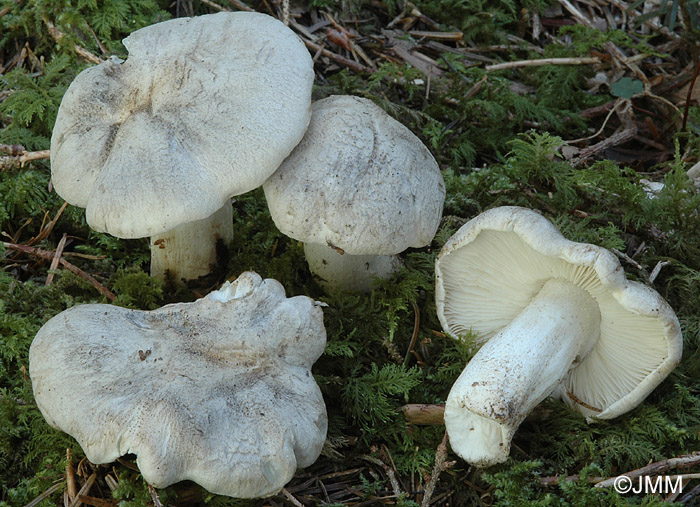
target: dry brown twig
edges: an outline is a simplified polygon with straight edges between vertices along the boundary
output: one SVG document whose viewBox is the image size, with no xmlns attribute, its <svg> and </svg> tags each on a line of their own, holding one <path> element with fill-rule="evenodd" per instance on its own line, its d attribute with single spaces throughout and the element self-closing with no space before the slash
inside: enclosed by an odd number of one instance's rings
<svg viewBox="0 0 700 507">
<path fill-rule="evenodd" d="M 485 66 L 485 70 L 489 72 L 494 71 L 508 69 L 512 68 L 529 67 L 548 65 L 584 65 L 601 63 L 600 58 L 594 57 L 572 57 L 570 58 L 549 58 L 529 60 L 514 61 L 495 64 Z"/>
<path fill-rule="evenodd" d="M 147 487 L 148 486 L 149 493 L 153 501 L 154 507 L 163 507 L 163 506 L 154 487 L 148 483 Z"/>
<path fill-rule="evenodd" d="M 444 424 L 444 405 L 436 404 L 405 404 L 401 409 L 408 424 L 423 425 L 440 425 Z"/>
<path fill-rule="evenodd" d="M 104 479 L 110 491 L 115 491 L 118 487 L 119 486 L 118 479 L 114 478 L 116 477 L 116 472 L 113 473 L 115 473 L 115 477 L 109 474 L 105 475 Z"/>
<path fill-rule="evenodd" d="M 77 491 L 75 479 L 75 473 L 73 468 L 72 461 L 71 449 L 67 447 L 66 452 L 66 456 L 67 460 L 66 465 L 66 490 L 70 503 L 74 500 L 77 495 Z"/>
<path fill-rule="evenodd" d="M 46 279 L 45 285 L 49 285 L 52 283 L 55 276 L 55 270 L 57 269 L 66 244 L 67 237 L 67 233 L 64 233 L 55 250 L 54 255 L 49 268 L 49 272 Z"/>
<path fill-rule="evenodd" d="M 210 0 L 199 0 L 203 3 L 215 9 L 216 10 L 224 12 L 231 12 L 231 10 L 214 2 Z"/>
<path fill-rule="evenodd" d="M 228 0 L 230 4 L 239 10 L 245 11 L 248 12 L 254 12 L 255 10 L 240 0 Z"/>
<path fill-rule="evenodd" d="M 283 488 L 282 491 L 283 495 L 296 507 L 304 507 L 304 505 L 295 497 L 285 488 Z"/>
<path fill-rule="evenodd" d="M 612 108 L 617 115 L 621 123 L 621 127 L 614 133 L 608 137 L 597 143 L 581 150 L 576 158 L 571 159 L 570 163 L 575 168 L 583 163 L 588 159 L 593 157 L 609 148 L 618 146 L 630 140 L 636 136 L 638 132 L 638 127 L 633 118 L 632 105 L 631 100 L 627 99 L 623 102 L 626 107 L 622 108 Z"/>
<path fill-rule="evenodd" d="M 60 489 L 63 485 L 63 481 L 54 484 L 45 491 L 38 496 L 33 500 L 23 507 L 35 507 L 44 500 Z"/>
<path fill-rule="evenodd" d="M 50 157 L 50 150 L 44 150 L 29 152 L 21 145 L 0 145 L 0 150 L 10 154 L 4 156 L 0 156 L 0 170 L 17 166 L 23 167 L 28 162 L 36 160 L 49 159 Z"/>
<path fill-rule="evenodd" d="M 95 482 L 97 477 L 97 473 L 93 472 L 86 481 L 77 493 L 74 499 L 70 505 L 70 507 L 79 507 L 83 503 L 80 497 L 86 496 L 89 492 Z"/>
<path fill-rule="evenodd" d="M 51 219 L 45 227 L 43 221 L 41 229 L 40 227 L 40 232 L 37 236 L 30 239 L 26 244 L 31 246 L 41 241 L 47 237 L 51 232 L 62 214 L 68 206 L 68 202 L 64 201 L 63 205 L 59 209 L 53 219 Z M 44 221 L 45 221 L 46 217 L 45 216 Z"/>
<path fill-rule="evenodd" d="M 74 44 L 73 48 L 76 53 L 83 58 L 88 61 L 95 64 L 99 64 L 103 62 L 103 60 L 78 44 Z M 60 42 L 63 38 L 66 35 L 58 29 L 46 16 L 42 19 L 47 26 L 49 33 L 56 42 Z"/>
<path fill-rule="evenodd" d="M 399 497 L 402 493 L 401 487 L 399 483 L 393 468 L 378 458 L 368 455 L 366 455 L 361 458 L 383 468 L 392 487 L 395 497 Z"/>
<path fill-rule="evenodd" d="M 666 266 L 671 264 L 670 261 L 659 261 L 655 266 L 649 276 L 649 282 L 653 284 L 655 280 L 658 276 L 662 268 Z"/>
<path fill-rule="evenodd" d="M 102 294 L 110 301 L 114 301 L 116 297 L 114 294 L 91 275 L 72 264 L 61 257 L 59 262 L 64 268 L 89 282 Z M 55 256 L 55 251 L 49 251 L 31 246 L 12 243 L 2 242 L 3 246 L 8 249 L 49 260 L 53 260 Z"/>
<path fill-rule="evenodd" d="M 422 500 L 421 507 L 430 507 L 430 502 L 441 473 L 456 465 L 456 461 L 446 461 L 447 455 L 447 440 L 448 436 L 446 431 L 443 438 L 437 448 L 433 470 L 424 488 L 424 495 Z"/>
<path fill-rule="evenodd" d="M 420 356 L 415 350 L 415 346 L 419 332 L 420 320 L 420 311 L 418 307 L 415 302 L 411 301 L 412 306 L 414 311 L 414 329 L 412 335 L 404 360 L 404 364 L 408 362 L 410 355 L 413 354 L 419 362 L 422 362 L 422 358 Z"/>
<path fill-rule="evenodd" d="M 623 252 L 617 249 L 612 248 L 612 250 L 618 257 L 627 262 L 634 267 L 640 271 L 646 274 L 646 269 L 634 259 Z"/>
<path fill-rule="evenodd" d="M 354 61 L 332 52 L 325 48 L 313 42 L 306 40 L 302 41 L 311 49 L 318 52 L 336 62 L 356 72 L 371 73 L 375 72 L 372 69 Z"/>
<path fill-rule="evenodd" d="M 287 26 L 289 26 L 290 22 L 290 15 L 289 0 L 282 0 L 281 19 L 283 23 Z"/>
<path fill-rule="evenodd" d="M 588 140 L 593 139 L 601 134 L 604 130 L 607 124 L 613 113 L 617 112 L 619 106 L 624 103 L 625 99 L 619 99 L 614 102 L 613 107 L 609 111 L 604 120 L 603 123 L 597 132 L 589 136 L 572 140 L 566 141 L 567 144 L 573 144 L 584 141 Z"/>
<path fill-rule="evenodd" d="M 633 478 L 650 475 L 658 475 L 670 469 L 688 467 L 694 465 L 700 464 L 700 452 L 693 452 L 693 453 L 663 460 L 647 465 L 638 469 L 633 470 L 619 475 Z M 596 483 L 595 487 L 608 487 L 613 486 L 616 476 Z M 685 478 L 698 478 L 689 476 L 700 476 L 700 474 L 688 474 L 682 476 Z M 670 476 L 676 478 L 679 476 Z"/>
</svg>

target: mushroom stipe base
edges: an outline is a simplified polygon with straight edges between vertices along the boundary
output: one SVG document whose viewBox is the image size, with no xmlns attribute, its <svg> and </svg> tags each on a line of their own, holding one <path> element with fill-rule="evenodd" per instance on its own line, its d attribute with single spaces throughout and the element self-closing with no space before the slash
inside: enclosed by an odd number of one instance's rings
<svg viewBox="0 0 700 507">
<path fill-rule="evenodd" d="M 517 428 L 534 407 L 553 392 L 573 366 L 584 358 L 599 337 L 600 317 L 598 305 L 586 291 L 567 281 L 554 279 L 546 282 L 536 297 L 511 323 L 482 347 L 468 364 L 452 388 L 445 407 L 445 423 L 453 450 L 470 463 L 479 466 L 489 466 L 505 461 L 509 455 L 511 439 Z"/>
<path fill-rule="evenodd" d="M 217 243 L 222 242 L 225 246 L 233 240 L 233 213 L 231 201 L 227 200 L 223 207 L 207 218 L 183 224 L 162 234 L 150 237 L 151 257 L 150 276 L 163 277 L 168 273 L 175 279 L 192 280 L 212 272 L 217 262 Z"/>
<path fill-rule="evenodd" d="M 341 253 L 332 247 L 324 245 L 305 243 L 304 248 L 305 255 L 311 272 L 318 277 L 320 284 L 325 288 L 329 289 L 333 288 L 348 292 L 365 292 L 371 290 L 375 284 L 377 279 L 387 279 L 402 266 L 397 255 L 354 255 L 346 253 Z"/>
</svg>

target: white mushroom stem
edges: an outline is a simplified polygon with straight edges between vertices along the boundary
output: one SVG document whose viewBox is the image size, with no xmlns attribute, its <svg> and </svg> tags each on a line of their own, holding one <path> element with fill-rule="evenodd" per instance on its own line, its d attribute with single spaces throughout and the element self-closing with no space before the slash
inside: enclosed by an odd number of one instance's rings
<svg viewBox="0 0 700 507">
<path fill-rule="evenodd" d="M 304 249 L 305 255 L 311 272 L 320 278 L 319 282 L 322 286 L 329 289 L 338 289 L 349 292 L 360 292 L 372 290 L 376 278 L 387 279 L 402 265 L 397 255 L 353 255 L 346 253 L 342 253 L 330 246 L 318 244 L 304 243 Z"/>
<path fill-rule="evenodd" d="M 176 280 L 192 280 L 212 272 L 212 267 L 217 263 L 217 243 L 221 242 L 226 246 L 233 238 L 233 226 L 232 205 L 229 199 L 224 206 L 207 218 L 183 224 L 162 234 L 150 237 L 151 257 L 151 276 L 164 277 L 167 271 Z"/>
<path fill-rule="evenodd" d="M 567 281 L 553 279 L 546 282 L 531 303 L 507 326 L 485 344 L 472 359 L 453 386 L 446 402 L 444 418 L 452 449 L 467 461 L 477 466 L 488 466 L 505 461 L 508 457 L 511 439 L 517 428 L 529 413 L 561 383 L 568 371 L 586 356 L 600 335 L 600 311 L 597 303 L 585 290 Z"/>
</svg>

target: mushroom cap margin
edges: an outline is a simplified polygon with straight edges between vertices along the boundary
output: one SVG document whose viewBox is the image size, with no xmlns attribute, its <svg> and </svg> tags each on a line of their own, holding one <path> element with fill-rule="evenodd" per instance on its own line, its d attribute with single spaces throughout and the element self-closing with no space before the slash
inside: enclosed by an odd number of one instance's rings
<svg viewBox="0 0 700 507">
<path fill-rule="evenodd" d="M 553 224 L 536 212 L 525 208 L 505 206 L 489 210 L 469 221 L 447 241 L 437 258 L 435 268 L 437 313 L 443 329 L 454 339 L 470 331 L 478 332 L 481 343 L 495 335 L 523 310 L 548 278 L 562 278 L 585 288 L 599 304 L 601 315 L 601 337 L 577 367 L 573 368 L 555 392 L 566 403 L 590 418 L 611 419 L 635 407 L 676 367 L 682 355 L 682 335 L 677 317 L 666 301 L 654 290 L 642 284 L 627 280 L 619 262 L 611 252 L 598 246 L 573 242 L 563 237 Z M 459 288 L 474 288 L 472 292 L 455 297 Z M 455 277 L 455 268 L 458 264 L 464 267 Z M 488 249 L 488 255 L 478 255 L 481 248 Z M 581 401 L 597 410 L 590 409 L 575 400 Z"/>
<path fill-rule="evenodd" d="M 125 309 L 109 305 L 78 305 L 52 318 L 40 330 L 30 348 L 30 370 L 36 402 L 49 424 L 74 436 L 93 463 L 107 463 L 126 453 L 135 453 L 144 479 L 159 488 L 189 478 L 214 493 L 246 498 L 271 495 L 279 491 L 299 467 L 308 466 L 318 457 L 326 437 L 327 419 L 323 399 L 309 369 L 326 347 L 320 305 L 305 296 L 285 298 L 283 286 L 274 280 L 263 280 L 255 273 L 244 273 L 221 298 L 202 298 L 193 303 L 176 303 L 150 312 Z M 209 335 L 228 331 L 224 339 Z"/>
<path fill-rule="evenodd" d="M 435 235 L 442 213 L 445 194 L 445 185 L 438 165 L 431 153 L 412 132 L 368 99 L 352 96 L 336 95 L 314 102 L 311 121 L 303 139 L 279 168 L 263 186 L 272 218 L 281 232 L 299 241 L 334 246 L 352 255 L 394 255 L 410 247 L 418 248 L 427 245 Z"/>
<path fill-rule="evenodd" d="M 297 36 L 279 21 L 265 14 L 236 12 L 170 20 L 135 31 L 123 41 L 130 54 L 124 63 L 105 62 L 80 73 L 64 95 L 51 138 L 52 179 L 57 192 L 70 203 L 85 208 L 90 227 L 119 237 L 132 238 L 156 235 L 188 222 L 206 218 L 220 208 L 228 198 L 257 188 L 273 173 L 302 137 L 310 119 L 311 89 L 314 77 L 311 56 Z"/>
</svg>

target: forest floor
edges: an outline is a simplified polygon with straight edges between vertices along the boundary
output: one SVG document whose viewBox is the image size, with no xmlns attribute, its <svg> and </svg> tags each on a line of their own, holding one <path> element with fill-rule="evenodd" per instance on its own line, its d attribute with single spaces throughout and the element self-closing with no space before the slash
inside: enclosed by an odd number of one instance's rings
<svg viewBox="0 0 700 507">
<path fill-rule="evenodd" d="M 317 0 L 285 6 L 273 0 L 130 1 L 0 0 L 0 403 L 0 506 L 47 505 L 139 506 L 144 505 L 400 505 L 653 505 L 700 502 L 700 223 L 700 120 L 698 71 L 700 58 L 700 4 L 695 0 L 490 0 Z M 260 190 L 234 198 L 235 239 L 219 272 L 185 286 L 148 277 L 148 240 L 124 240 L 89 230 L 82 209 L 68 205 L 51 189 L 49 160 L 50 138 L 60 100 L 73 78 L 82 70 L 112 56 L 128 57 L 120 41 L 134 30 L 166 19 L 231 10 L 259 11 L 285 20 L 307 46 L 315 64 L 314 101 L 336 93 L 367 97 L 413 131 L 436 156 L 448 189 L 442 222 L 432 245 L 402 253 L 405 266 L 397 275 L 367 295 L 326 294 L 309 273 L 301 245 L 276 231 Z M 46 320 L 73 305 L 98 302 L 149 310 L 174 302 L 195 300 L 248 269 L 281 281 L 289 296 L 303 294 L 324 302 L 328 345 L 312 371 L 328 405 L 329 436 L 319 461 L 297 474 L 281 494 L 265 499 L 239 500 L 211 494 L 189 481 L 156 491 L 143 481 L 131 455 L 105 466 L 88 463 L 76 441 L 46 424 L 35 403 L 28 374 L 28 346 Z M 616 253 L 628 277 L 655 288 L 677 313 L 685 339 L 682 363 L 640 406 L 613 420 L 590 423 L 556 399 L 543 402 L 517 430 L 507 463 L 482 469 L 468 465 L 447 446 L 439 412 L 453 383 L 474 351 L 469 343 L 449 339 L 438 323 L 434 298 L 434 260 L 444 243 L 462 225 L 486 209 L 513 204 L 539 210 L 569 239 L 603 246 Z M 604 481 L 628 472 L 637 477 L 683 476 L 683 490 L 619 494 Z M 438 414 L 429 424 L 418 424 L 411 414 L 417 403 Z"/>
</svg>

